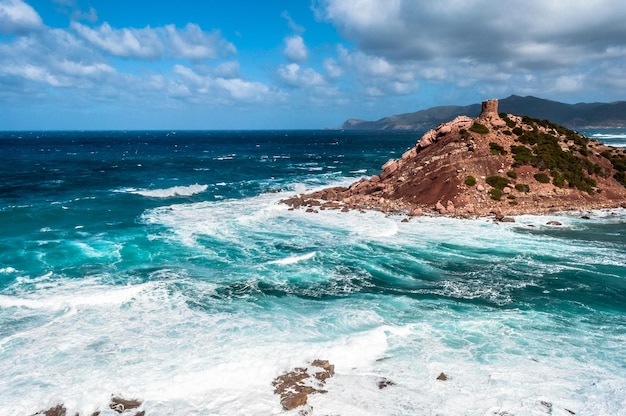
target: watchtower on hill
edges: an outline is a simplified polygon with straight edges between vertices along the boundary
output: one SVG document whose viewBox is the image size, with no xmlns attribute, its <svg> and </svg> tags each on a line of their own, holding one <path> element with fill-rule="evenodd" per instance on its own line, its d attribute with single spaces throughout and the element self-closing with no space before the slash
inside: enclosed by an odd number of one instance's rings
<svg viewBox="0 0 626 416">
<path fill-rule="evenodd" d="M 498 115 L 498 100 L 496 99 L 490 99 L 482 102 L 482 106 L 481 113 L 479 117 L 482 118 L 489 115 Z"/>
</svg>

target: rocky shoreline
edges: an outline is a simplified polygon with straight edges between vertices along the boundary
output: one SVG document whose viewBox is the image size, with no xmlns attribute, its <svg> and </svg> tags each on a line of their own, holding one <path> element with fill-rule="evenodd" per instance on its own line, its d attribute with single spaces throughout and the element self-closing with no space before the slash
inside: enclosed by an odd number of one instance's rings
<svg viewBox="0 0 626 416">
<path fill-rule="evenodd" d="M 314 415 L 314 409 L 308 402 L 309 395 L 327 393 L 326 381 L 335 376 L 335 366 L 327 360 L 315 359 L 305 367 L 297 367 L 283 373 L 275 378 L 270 385 L 274 388 L 274 393 L 278 398 L 282 407 L 283 411 L 300 416 L 310 416 Z M 146 411 L 141 410 L 144 401 L 137 399 L 127 399 L 117 396 L 112 396 L 108 408 L 119 414 L 130 416 L 146 416 Z M 29 416 L 70 416 L 64 404 L 59 404 L 48 409 Z M 371 378 L 371 382 L 380 390 L 393 387 L 397 383 L 385 377 L 378 376 Z M 434 379 L 438 382 L 454 382 L 454 377 L 442 372 Z M 553 403 L 541 399 L 539 403 L 546 413 L 552 413 Z M 563 408 L 567 414 L 576 415 L 571 409 Z M 101 411 L 92 412 L 90 416 L 101 416 Z M 76 412 L 74 416 L 81 416 Z"/>
<path fill-rule="evenodd" d="M 465 218 L 491 216 L 502 219 L 507 216 L 626 207 L 626 149 L 613 148 L 547 121 L 508 114 L 498 114 L 498 100 L 489 100 L 483 103 L 483 110 L 478 118 L 460 116 L 429 131 L 415 145 L 396 160 L 390 160 L 382 166 L 380 174 L 359 180 L 348 187 L 334 187 L 281 200 L 293 209 L 305 208 L 309 213 L 324 210 L 371 210 L 415 216 L 426 214 L 456 216 Z"/>
</svg>

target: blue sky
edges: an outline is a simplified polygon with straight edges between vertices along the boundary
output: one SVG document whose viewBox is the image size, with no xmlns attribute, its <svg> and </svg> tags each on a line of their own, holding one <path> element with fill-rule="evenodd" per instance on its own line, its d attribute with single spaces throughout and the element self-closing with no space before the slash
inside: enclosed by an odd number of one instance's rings
<svg viewBox="0 0 626 416">
<path fill-rule="evenodd" d="M 438 105 L 464 105 L 515 94 L 541 97 L 570 103 L 626 100 L 626 3 L 622 0 L 512 0 L 496 2 L 489 0 L 440 0 L 433 2 L 410 0 L 235 0 L 229 2 L 209 0 L 126 0 L 0 0 L 0 130 L 83 129 L 276 129 L 336 127 L 349 118 L 374 120 L 390 115 L 415 111 Z"/>
</svg>

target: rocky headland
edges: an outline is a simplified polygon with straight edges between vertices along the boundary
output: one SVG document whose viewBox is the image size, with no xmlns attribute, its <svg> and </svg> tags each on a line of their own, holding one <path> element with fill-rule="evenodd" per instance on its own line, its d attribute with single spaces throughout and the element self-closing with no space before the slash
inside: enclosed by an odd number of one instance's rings
<svg viewBox="0 0 626 416">
<path fill-rule="evenodd" d="M 427 214 L 472 217 L 495 215 L 498 219 L 509 215 L 536 214 L 563 211 L 626 207 L 626 150 L 608 146 L 548 121 L 498 112 L 498 100 L 489 100 L 482 103 L 482 111 L 477 118 L 460 116 L 429 131 L 410 149 L 397 160 L 390 160 L 382 166 L 380 174 L 359 180 L 348 187 L 335 187 L 282 200 L 293 208 L 304 208 L 310 212 L 326 209 L 355 210 L 376 210 L 413 216 Z"/>
</svg>

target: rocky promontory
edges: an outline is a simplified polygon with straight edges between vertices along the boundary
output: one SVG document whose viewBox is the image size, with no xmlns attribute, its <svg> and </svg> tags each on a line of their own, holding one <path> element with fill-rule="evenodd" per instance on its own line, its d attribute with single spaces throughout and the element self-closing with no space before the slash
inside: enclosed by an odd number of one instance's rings
<svg viewBox="0 0 626 416">
<path fill-rule="evenodd" d="M 548 121 L 498 112 L 498 100 L 483 101 L 481 114 L 476 118 L 460 116 L 429 131 L 410 149 L 397 160 L 390 160 L 382 166 L 380 174 L 359 180 L 348 187 L 335 187 L 282 200 L 293 208 L 304 208 L 314 212 L 322 209 L 369 210 L 416 215 L 428 213 L 468 217 L 493 215 L 497 216 L 544 213 L 560 211 L 626 207 L 626 150 L 608 146 Z"/>
</svg>

